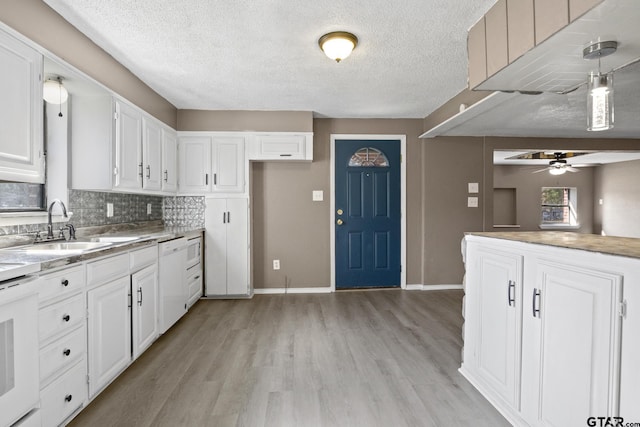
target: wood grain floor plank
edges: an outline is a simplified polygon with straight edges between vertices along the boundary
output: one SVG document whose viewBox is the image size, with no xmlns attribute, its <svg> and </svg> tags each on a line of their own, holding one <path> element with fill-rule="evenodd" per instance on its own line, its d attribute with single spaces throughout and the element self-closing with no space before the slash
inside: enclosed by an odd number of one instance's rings
<svg viewBox="0 0 640 427">
<path fill-rule="evenodd" d="M 462 342 L 461 291 L 412 292 L 396 290 L 341 292 L 331 294 L 259 295 L 250 300 L 202 300 L 81 413 L 72 422 L 72 426 L 320 426 L 507 426 L 507 422 L 458 372 Z"/>
</svg>

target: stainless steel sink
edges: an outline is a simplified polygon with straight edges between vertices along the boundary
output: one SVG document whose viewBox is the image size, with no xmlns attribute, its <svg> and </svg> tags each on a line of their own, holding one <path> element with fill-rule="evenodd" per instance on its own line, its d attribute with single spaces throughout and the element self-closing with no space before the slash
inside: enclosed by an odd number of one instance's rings
<svg viewBox="0 0 640 427">
<path fill-rule="evenodd" d="M 29 254 L 69 254 L 80 253 L 105 247 L 111 245 L 111 242 L 54 242 L 50 243 L 45 243 L 35 244 L 27 247 L 23 247 L 12 249 L 10 250 L 20 251 Z"/>
<path fill-rule="evenodd" d="M 97 237 L 91 238 L 91 242 L 117 243 L 122 243 L 131 241 L 139 239 L 139 237 L 123 236 L 114 236 L 108 237 Z"/>
</svg>

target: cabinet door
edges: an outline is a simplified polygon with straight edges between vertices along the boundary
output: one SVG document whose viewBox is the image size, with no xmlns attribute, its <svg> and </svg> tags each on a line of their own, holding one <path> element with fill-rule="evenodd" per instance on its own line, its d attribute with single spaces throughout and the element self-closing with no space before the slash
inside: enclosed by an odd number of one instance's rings
<svg viewBox="0 0 640 427">
<path fill-rule="evenodd" d="M 150 190 L 162 190 L 162 131 L 160 126 L 156 123 L 145 118 L 143 120 L 143 152 L 142 156 L 144 163 L 143 188 Z"/>
<path fill-rule="evenodd" d="M 211 181 L 210 177 L 211 169 L 211 137 L 188 136 L 190 137 L 181 137 L 179 141 L 179 191 L 182 193 L 205 193 L 210 191 L 211 187 Z"/>
<path fill-rule="evenodd" d="M 479 376 L 490 386 L 514 409 L 519 408 L 521 334 L 520 334 L 522 274 L 523 260 L 521 255 L 481 248 L 477 251 L 476 280 L 471 286 L 476 286 L 476 338 L 475 361 Z"/>
<path fill-rule="evenodd" d="M 158 305 L 158 283 L 157 268 L 155 264 L 136 273 L 131 276 L 131 289 L 133 305 L 133 356 L 134 360 L 148 348 L 155 340 L 159 336 L 159 331 L 157 319 Z"/>
<path fill-rule="evenodd" d="M 142 135 L 142 116 L 137 110 L 120 101 L 116 100 L 115 103 L 116 115 L 115 138 L 115 154 L 116 170 L 114 187 L 122 189 L 138 189 L 142 188 L 142 177 L 143 171 L 141 135 Z"/>
<path fill-rule="evenodd" d="M 530 302 L 529 309 L 524 311 L 524 335 L 534 337 L 532 345 L 523 356 L 523 414 L 531 425 L 553 426 L 584 425 L 588 417 L 616 416 L 618 405 L 619 348 L 620 318 L 616 308 L 621 299 L 621 276 L 565 264 L 561 265 L 551 261 L 539 261 L 535 267 L 535 280 L 525 288 L 525 296 Z"/>
<path fill-rule="evenodd" d="M 0 175 L 0 180 L 36 183 L 44 183 L 43 138 L 42 65 L 42 55 L 9 35 L 0 31 L 0 87 L 2 95 L 0 106 Z"/>
<path fill-rule="evenodd" d="M 213 159 L 213 182 L 212 191 L 219 193 L 240 193 L 244 192 L 245 186 L 244 172 L 245 160 L 244 156 L 245 142 L 245 138 L 236 136 L 222 137 L 217 136 L 212 138 Z"/>
<path fill-rule="evenodd" d="M 206 278 L 205 282 L 207 295 L 227 295 L 227 224 L 226 220 L 227 212 L 227 199 L 219 199 L 207 198 L 205 208 L 205 248 L 206 266 L 205 270 Z"/>
<path fill-rule="evenodd" d="M 178 170 L 177 165 L 177 139 L 174 131 L 163 129 L 162 132 L 162 191 L 175 193 L 177 189 L 178 176 L 177 175 Z"/>
<path fill-rule="evenodd" d="M 124 370 L 131 360 L 131 318 L 129 308 L 129 299 L 130 277 L 126 276 L 90 290 L 87 292 L 88 306 L 88 342 L 89 364 L 89 391 L 90 397 L 94 396 L 123 370 Z"/>
<path fill-rule="evenodd" d="M 227 222 L 226 226 L 227 230 L 226 244 L 227 248 L 227 294 L 232 295 L 245 295 L 249 293 L 248 274 L 248 199 L 240 198 L 242 199 L 227 199 Z"/>
</svg>

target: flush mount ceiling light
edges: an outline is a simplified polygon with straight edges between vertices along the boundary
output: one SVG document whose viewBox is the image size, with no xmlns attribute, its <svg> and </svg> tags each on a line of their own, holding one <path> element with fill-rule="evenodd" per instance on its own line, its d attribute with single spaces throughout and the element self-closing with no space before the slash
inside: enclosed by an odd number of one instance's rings
<svg viewBox="0 0 640 427">
<path fill-rule="evenodd" d="M 587 131 L 598 131 L 607 130 L 613 128 L 614 122 L 613 81 L 613 73 L 601 74 L 601 58 L 609 55 L 613 53 L 617 50 L 617 41 L 605 41 L 595 43 L 587 47 L 583 51 L 583 59 L 598 59 L 598 74 L 591 72 L 588 77 L 587 114 Z"/>
<path fill-rule="evenodd" d="M 53 77 L 45 81 L 43 87 L 43 97 L 46 102 L 53 104 L 62 104 L 67 101 L 68 97 L 68 92 L 62 83 L 62 77 L 58 76 L 57 77 Z"/>
<path fill-rule="evenodd" d="M 321 37 L 318 42 L 319 45 L 327 57 L 338 62 L 339 62 L 349 56 L 353 50 L 357 46 L 358 40 L 356 36 L 348 32 L 340 31 L 339 31 L 326 34 Z"/>
</svg>

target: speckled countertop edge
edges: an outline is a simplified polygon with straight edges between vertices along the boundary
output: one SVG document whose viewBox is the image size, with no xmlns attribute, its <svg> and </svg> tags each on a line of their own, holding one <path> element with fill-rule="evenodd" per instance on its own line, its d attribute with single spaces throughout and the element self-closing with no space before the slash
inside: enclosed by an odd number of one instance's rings
<svg viewBox="0 0 640 427">
<path fill-rule="evenodd" d="M 464 234 L 466 235 L 502 239 L 527 243 L 582 250 L 599 253 L 634 258 L 640 258 L 640 238 L 635 238 L 606 236 L 568 232 L 543 231 L 539 232 L 533 231 L 531 232 L 468 232 Z"/>
<path fill-rule="evenodd" d="M 199 236 L 205 229 L 200 227 L 165 227 L 160 223 L 153 223 L 149 225 L 123 224 L 111 226 L 92 227 L 84 229 L 78 229 L 77 238 L 81 241 L 86 241 L 94 237 L 116 237 L 121 236 L 132 237 L 136 239 L 124 242 L 116 242 L 106 246 L 78 254 L 61 255 L 57 254 L 30 254 L 16 250 L 15 246 L 24 245 L 30 243 L 21 236 L 2 237 L 4 241 L 0 248 L 0 263 L 16 263 L 32 266 L 39 263 L 39 270 L 42 271 L 86 261 L 96 258 L 144 247 L 182 237 L 190 238 Z"/>
</svg>

